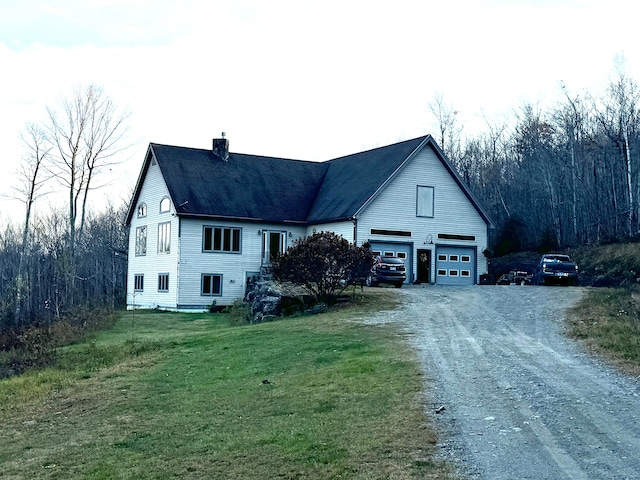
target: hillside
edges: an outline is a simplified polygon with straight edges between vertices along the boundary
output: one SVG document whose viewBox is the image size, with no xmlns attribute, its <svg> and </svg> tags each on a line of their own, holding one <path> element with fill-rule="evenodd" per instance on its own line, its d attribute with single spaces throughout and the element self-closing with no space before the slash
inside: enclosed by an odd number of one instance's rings
<svg viewBox="0 0 640 480">
<path fill-rule="evenodd" d="M 579 279 L 580 285 L 587 286 L 608 287 L 625 286 L 640 282 L 640 243 L 618 243 L 609 245 L 595 246 L 584 246 L 576 248 L 563 250 L 559 253 L 565 253 L 571 256 L 577 263 L 580 269 L 580 275 Z M 489 270 L 490 278 L 494 281 L 503 274 L 513 270 L 533 272 L 536 268 L 541 255 L 540 253 L 528 251 L 511 254 L 501 257 L 489 258 Z"/>
</svg>

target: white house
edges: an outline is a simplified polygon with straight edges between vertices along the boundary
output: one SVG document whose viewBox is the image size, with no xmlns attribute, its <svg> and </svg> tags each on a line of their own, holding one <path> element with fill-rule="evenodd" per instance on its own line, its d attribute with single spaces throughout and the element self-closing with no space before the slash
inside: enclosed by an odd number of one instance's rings
<svg viewBox="0 0 640 480">
<path fill-rule="evenodd" d="M 130 228 L 127 307 L 155 307 L 174 310 L 205 310 L 215 301 L 217 305 L 227 305 L 244 295 L 246 279 L 268 265 L 273 255 L 284 251 L 294 241 L 316 231 L 332 231 L 357 244 L 370 241 L 372 251 L 404 258 L 407 266 L 407 282 L 465 285 L 475 284 L 487 270 L 486 250 L 490 220 L 430 135 L 323 162 L 313 162 L 231 153 L 227 138 L 214 139 L 212 150 L 150 144 L 135 189 L 126 221 Z"/>
</svg>

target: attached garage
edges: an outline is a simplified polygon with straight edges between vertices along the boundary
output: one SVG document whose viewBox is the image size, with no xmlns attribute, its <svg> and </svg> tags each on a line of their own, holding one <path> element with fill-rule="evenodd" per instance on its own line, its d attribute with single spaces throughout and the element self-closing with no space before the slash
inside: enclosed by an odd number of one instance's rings
<svg viewBox="0 0 640 480">
<path fill-rule="evenodd" d="M 476 249 L 472 247 L 448 246 L 436 246 L 436 283 L 442 285 L 471 285 L 475 284 L 476 272 Z"/>
<path fill-rule="evenodd" d="M 370 248 L 373 253 L 377 255 L 398 257 L 404 259 L 406 271 L 406 279 L 405 283 L 411 283 L 413 278 L 412 265 L 413 265 L 412 258 L 413 243 L 407 243 L 381 242 L 372 241 L 370 243 Z"/>
</svg>

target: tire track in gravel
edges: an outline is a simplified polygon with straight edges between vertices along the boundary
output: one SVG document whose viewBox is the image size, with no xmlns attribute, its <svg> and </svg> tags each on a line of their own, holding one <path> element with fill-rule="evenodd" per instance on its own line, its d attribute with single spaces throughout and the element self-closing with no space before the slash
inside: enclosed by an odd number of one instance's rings
<svg viewBox="0 0 640 480">
<path fill-rule="evenodd" d="M 583 290 L 579 288 L 492 286 L 463 287 L 413 286 L 399 291 L 404 301 L 403 307 L 393 312 L 381 313 L 368 320 L 372 322 L 396 322 L 407 332 L 409 341 L 415 346 L 427 378 L 427 410 L 440 431 L 442 454 L 456 463 L 469 478 L 498 480 L 533 479 L 640 479 L 640 383 L 619 374 L 581 350 L 579 346 L 562 335 L 564 312 L 581 298 Z M 445 405 L 443 414 L 434 415 L 435 408 Z"/>
</svg>

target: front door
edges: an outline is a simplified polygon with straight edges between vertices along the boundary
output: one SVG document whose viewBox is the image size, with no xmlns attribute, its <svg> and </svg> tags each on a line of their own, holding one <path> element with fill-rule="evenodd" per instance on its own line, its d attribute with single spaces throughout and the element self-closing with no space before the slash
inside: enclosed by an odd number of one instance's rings
<svg viewBox="0 0 640 480">
<path fill-rule="evenodd" d="M 431 259 L 431 250 L 425 249 L 419 249 L 417 252 L 418 256 L 417 269 L 417 281 L 420 283 L 430 283 L 431 281 L 430 271 Z"/>
<path fill-rule="evenodd" d="M 262 265 L 270 265 L 273 259 L 277 256 L 284 253 L 285 249 L 285 244 L 286 232 L 265 230 L 263 233 L 263 248 Z"/>
</svg>

